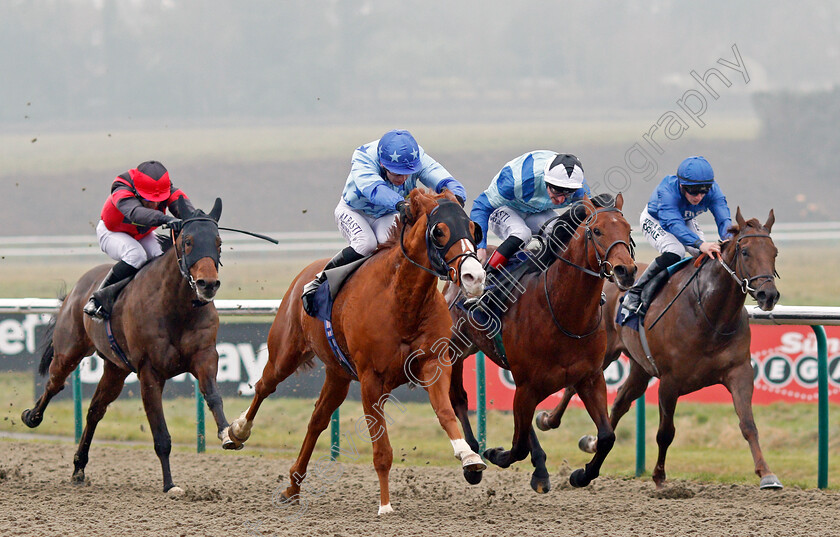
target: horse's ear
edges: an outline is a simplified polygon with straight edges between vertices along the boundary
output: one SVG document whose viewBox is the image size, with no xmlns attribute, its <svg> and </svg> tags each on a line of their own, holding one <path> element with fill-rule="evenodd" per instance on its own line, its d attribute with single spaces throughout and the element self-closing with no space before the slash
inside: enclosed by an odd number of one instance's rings
<svg viewBox="0 0 840 537">
<path fill-rule="evenodd" d="M 173 204 L 177 212 L 176 214 L 182 219 L 185 219 L 193 215 L 187 213 L 186 204 L 183 197 L 179 196 Z"/>
<path fill-rule="evenodd" d="M 736 212 L 736 221 L 739 227 L 742 232 L 746 227 L 746 222 L 740 211 L 740 206 L 738 206 Z"/>
<path fill-rule="evenodd" d="M 209 216 L 218 222 L 222 211 L 222 202 L 220 198 L 216 198 L 214 205 L 211 211 L 210 210 Z"/>
<path fill-rule="evenodd" d="M 615 198 L 615 208 L 619 210 L 621 210 L 623 206 L 623 195 L 620 191 L 617 196 Z"/>
<path fill-rule="evenodd" d="M 775 210 L 771 209 L 767 220 L 764 225 L 765 228 L 770 232 L 775 221 L 774 211 Z"/>
</svg>

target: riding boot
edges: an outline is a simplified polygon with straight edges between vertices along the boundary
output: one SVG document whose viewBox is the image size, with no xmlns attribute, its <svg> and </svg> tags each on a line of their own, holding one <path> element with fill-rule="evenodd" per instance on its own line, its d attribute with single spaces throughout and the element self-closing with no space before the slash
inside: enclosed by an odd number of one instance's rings
<svg viewBox="0 0 840 537">
<path fill-rule="evenodd" d="M 139 270 L 124 261 L 118 261 L 111 269 L 103 280 L 98 288 L 91 296 L 83 309 L 84 313 L 92 317 L 100 319 L 107 319 L 110 315 L 111 310 L 114 303 L 119 292 Z"/>
<path fill-rule="evenodd" d="M 363 258 L 364 256 L 358 253 L 350 246 L 343 249 L 330 260 L 327 263 L 322 271 L 317 274 L 315 278 L 304 286 L 301 298 L 304 309 L 308 315 L 315 317 L 314 305 L 311 299 L 317 290 L 327 279 L 326 272 L 327 270 L 345 265 Z"/>
<path fill-rule="evenodd" d="M 644 289 L 660 272 L 681 259 L 678 255 L 670 252 L 666 252 L 655 259 L 627 292 L 622 305 L 630 311 L 643 316 L 646 312 L 648 306 L 653 297 L 653 293 L 650 292 L 642 294 Z"/>
</svg>

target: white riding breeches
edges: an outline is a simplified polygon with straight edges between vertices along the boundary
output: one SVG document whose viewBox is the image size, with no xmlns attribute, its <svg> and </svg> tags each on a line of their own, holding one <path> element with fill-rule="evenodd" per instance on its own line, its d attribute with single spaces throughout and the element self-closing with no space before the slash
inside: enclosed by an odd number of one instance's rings
<svg viewBox="0 0 840 537">
<path fill-rule="evenodd" d="M 503 241 L 509 237 L 514 236 L 520 239 L 525 243 L 528 243 L 534 234 L 538 234 L 540 229 L 545 222 L 559 215 L 556 210 L 550 209 L 537 213 L 529 214 L 521 213 L 507 206 L 502 206 L 491 213 L 489 220 L 489 229 Z"/>
<path fill-rule="evenodd" d="M 389 214 L 378 218 L 372 217 L 351 208 L 342 198 L 334 210 L 335 221 L 342 235 L 357 253 L 364 256 L 371 254 L 379 245 L 387 240 L 396 221 L 397 213 Z"/>
<path fill-rule="evenodd" d="M 662 253 L 670 252 L 683 257 L 687 251 L 694 255 L 699 251 L 696 248 L 682 244 L 677 237 L 664 229 L 657 220 L 650 216 L 646 206 L 640 217 L 640 224 L 644 234 L 649 243 L 658 251 Z M 696 220 L 693 218 L 685 222 L 687 227 L 695 233 L 701 240 L 705 241 L 705 237 Z"/>
<path fill-rule="evenodd" d="M 154 233 L 150 233 L 138 241 L 125 232 L 115 232 L 108 230 L 103 221 L 100 220 L 96 228 L 97 235 L 101 249 L 114 260 L 121 260 L 136 268 L 140 268 L 149 260 L 161 255 L 163 252 Z"/>
</svg>

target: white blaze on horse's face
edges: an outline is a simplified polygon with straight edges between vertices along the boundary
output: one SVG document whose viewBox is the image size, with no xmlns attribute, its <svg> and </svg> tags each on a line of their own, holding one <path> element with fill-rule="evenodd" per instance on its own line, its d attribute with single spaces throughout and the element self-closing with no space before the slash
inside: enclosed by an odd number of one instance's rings
<svg viewBox="0 0 840 537">
<path fill-rule="evenodd" d="M 479 296 L 483 293 L 486 275 L 481 263 L 473 256 L 464 258 L 460 268 L 460 279 L 461 287 L 465 294 L 470 297 L 475 297 Z M 466 239 L 461 239 L 461 247 L 464 252 L 476 252 L 472 243 Z"/>
</svg>

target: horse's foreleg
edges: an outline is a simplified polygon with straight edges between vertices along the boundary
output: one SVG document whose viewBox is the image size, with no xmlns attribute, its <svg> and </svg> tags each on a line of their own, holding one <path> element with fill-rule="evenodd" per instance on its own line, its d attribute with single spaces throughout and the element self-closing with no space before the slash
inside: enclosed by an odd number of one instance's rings
<svg viewBox="0 0 840 537">
<path fill-rule="evenodd" d="M 86 423 L 74 460 L 74 471 L 71 478 L 73 483 L 85 483 L 85 474 L 84 470 L 88 461 L 89 450 L 98 422 L 103 418 L 109 404 L 115 400 L 120 394 L 129 371 L 121 369 L 110 361 L 105 360 L 104 373 L 98 384 L 91 401 L 87 415 Z"/>
<path fill-rule="evenodd" d="M 223 401 L 218 389 L 216 379 L 218 367 L 218 355 L 215 346 L 194 356 L 192 363 L 192 373 L 198 381 L 199 388 L 213 416 L 217 426 L 217 436 L 222 442 L 222 447 L 228 449 L 235 448 L 234 443 L 225 433 L 229 425 L 224 414 Z"/>
<path fill-rule="evenodd" d="M 465 436 L 465 440 L 470 448 L 477 453 L 479 449 L 479 444 L 473 433 L 469 419 L 468 410 L 468 397 L 466 391 L 463 386 L 463 360 L 458 360 L 452 367 L 452 377 L 450 387 L 450 401 L 457 417 L 460 422 Z M 471 484 L 478 484 L 481 480 L 483 475 L 483 471 L 478 471 L 463 469 L 464 477 L 467 482 Z"/>
<path fill-rule="evenodd" d="M 531 454 L 531 461 L 534 468 L 530 484 L 533 490 L 538 493 L 547 493 L 550 489 L 550 478 L 546 466 L 546 455 L 539 442 L 535 431 L 532 425 L 529 432 L 529 439 Z"/>
<path fill-rule="evenodd" d="M 576 393 L 573 387 L 567 387 L 564 391 L 562 400 L 551 412 L 541 411 L 536 415 L 535 424 L 540 430 L 545 431 L 558 428 L 561 422 L 562 417 L 572 398 Z"/>
<path fill-rule="evenodd" d="M 140 383 L 141 395 L 145 411 L 153 437 L 155 452 L 160 461 L 163 475 L 164 492 L 175 495 L 182 494 L 184 490 L 175 486 L 172 480 L 169 461 L 171 450 L 171 439 L 164 417 L 162 402 L 162 392 L 165 381 L 162 376 L 156 373 L 151 367 L 142 367 L 138 375 Z"/>
<path fill-rule="evenodd" d="M 514 431 L 511 450 L 507 451 L 500 447 L 488 449 L 484 452 L 484 457 L 497 466 L 507 468 L 513 463 L 524 459 L 530 453 L 530 442 L 529 437 L 531 429 L 531 424 L 536 406 L 539 400 L 531 387 L 525 383 L 516 387 L 513 403 L 514 413 Z"/>
<path fill-rule="evenodd" d="M 724 384 L 732 396 L 735 409 L 740 421 L 739 425 L 742 433 L 749 445 L 755 466 L 755 472 L 760 478 L 760 489 L 777 489 L 783 486 L 777 477 L 772 473 L 764 459 L 762 451 L 759 444 L 758 431 L 754 420 L 751 403 L 753 392 L 753 370 L 748 360 L 744 365 L 729 372 L 724 379 Z"/>
<path fill-rule="evenodd" d="M 590 462 L 586 464 L 585 469 L 577 469 L 570 475 L 570 482 L 573 486 L 580 487 L 588 485 L 594 478 L 598 477 L 602 464 L 615 443 L 615 435 L 607 411 L 606 384 L 602 372 L 600 371 L 584 379 L 575 386 L 577 392 L 590 416 L 597 428 L 597 437 L 594 456 Z"/>
<path fill-rule="evenodd" d="M 652 477 L 657 488 L 662 488 L 666 479 L 665 462 L 667 451 L 675 436 L 674 415 L 677 402 L 679 395 L 678 388 L 668 381 L 661 379 L 658 394 L 660 419 L 659 428 L 657 432 L 656 440 L 658 445 L 658 455 L 656 465 L 654 469 Z"/>
<path fill-rule="evenodd" d="M 389 441 L 384 413 L 382 407 L 385 401 L 382 381 L 375 373 L 371 371 L 360 379 L 362 404 L 365 414 L 363 418 L 367 425 L 373 450 L 373 461 L 380 485 L 380 502 L 378 511 L 379 515 L 393 512 L 390 502 L 389 483 L 389 475 L 393 457 L 392 449 Z"/>
<path fill-rule="evenodd" d="M 290 485 L 281 496 L 284 501 L 298 501 L 301 483 L 307 476 L 307 467 L 316 443 L 320 435 L 328 426 L 333 413 L 345 399 L 349 390 L 350 379 L 331 368 L 327 368 L 325 381 L 310 419 L 306 434 L 297 459 L 290 469 Z M 329 481 L 329 476 L 318 468 L 315 476 Z"/>
<path fill-rule="evenodd" d="M 428 360 L 421 366 L 420 375 L 421 382 L 428 393 L 430 402 L 438 418 L 440 424 L 446 433 L 452 445 L 455 458 L 461 461 L 463 470 L 471 472 L 480 472 L 486 469 L 486 465 L 465 440 L 458 425 L 450 398 L 451 378 L 451 367 L 442 366 L 446 361 Z"/>
</svg>

